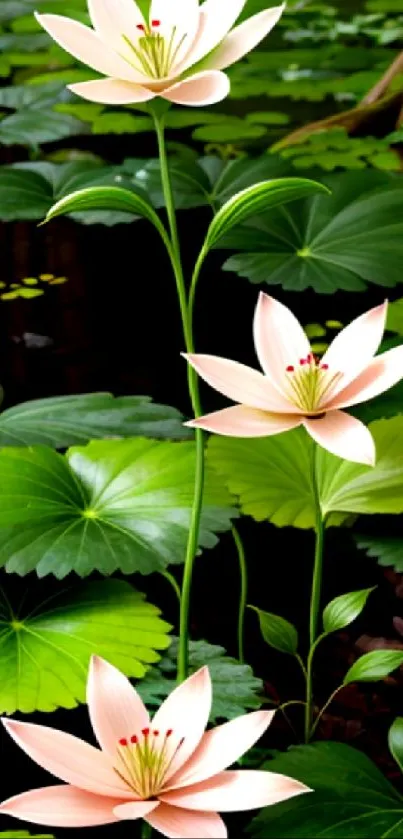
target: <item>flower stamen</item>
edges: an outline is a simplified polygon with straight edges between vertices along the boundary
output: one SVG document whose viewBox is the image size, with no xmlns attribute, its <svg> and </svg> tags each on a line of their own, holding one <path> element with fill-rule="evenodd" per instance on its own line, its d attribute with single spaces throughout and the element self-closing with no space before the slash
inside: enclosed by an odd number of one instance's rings
<svg viewBox="0 0 403 839">
<path fill-rule="evenodd" d="M 291 364 L 286 367 L 287 379 L 289 390 L 289 397 L 296 407 L 311 417 L 317 415 L 334 386 L 341 379 L 342 373 L 330 373 L 328 363 L 322 363 L 319 357 L 311 352 L 305 357 L 300 359 L 297 367 Z"/>
<path fill-rule="evenodd" d="M 117 745 L 117 764 L 114 769 L 118 775 L 137 797 L 146 800 L 155 797 L 162 788 L 167 774 L 184 741 L 183 737 L 172 750 L 169 746 L 169 742 L 174 730 L 168 729 L 162 738 L 160 730 L 152 730 L 147 727 L 142 730 L 140 734 L 134 734 L 129 738 L 121 738 Z"/>
</svg>

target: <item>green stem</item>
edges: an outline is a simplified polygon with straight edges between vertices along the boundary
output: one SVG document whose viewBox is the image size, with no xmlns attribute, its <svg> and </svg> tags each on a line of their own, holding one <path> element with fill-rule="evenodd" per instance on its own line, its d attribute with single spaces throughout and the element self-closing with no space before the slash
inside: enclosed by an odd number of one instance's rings
<svg viewBox="0 0 403 839">
<path fill-rule="evenodd" d="M 196 461 L 194 494 L 183 575 L 180 611 L 178 661 L 177 678 L 179 683 L 187 679 L 189 667 L 189 617 L 191 592 L 194 563 L 198 547 L 204 488 L 204 432 L 196 428 Z M 173 193 L 165 142 L 164 116 L 153 112 L 158 142 L 162 183 L 170 231 L 172 248 L 170 256 L 175 277 L 186 349 L 188 353 L 194 352 L 192 317 L 188 305 L 181 255 Z M 189 364 L 188 378 L 189 392 L 193 410 L 196 416 L 201 415 L 201 409 L 197 374 Z"/>
<path fill-rule="evenodd" d="M 240 596 L 238 618 L 238 658 L 241 663 L 244 663 L 245 659 L 244 652 L 244 629 L 246 608 L 247 604 L 248 584 L 248 574 L 244 548 L 242 541 L 236 528 L 233 525 L 232 530 L 232 534 L 237 550 L 239 562 L 241 587 Z"/>
<path fill-rule="evenodd" d="M 143 821 L 141 831 L 141 839 L 149 839 L 152 835 L 152 827 L 147 822 Z"/>
<path fill-rule="evenodd" d="M 313 711 L 313 657 L 317 644 L 317 634 L 322 588 L 323 564 L 323 558 L 325 523 L 321 508 L 317 474 L 317 445 L 315 444 L 313 449 L 312 460 L 312 483 L 315 511 L 315 534 L 316 532 L 314 566 L 312 582 L 310 609 L 309 636 L 310 640 L 310 650 L 307 665 L 306 694 L 305 731 L 305 742 L 309 742 L 311 730 Z"/>
<path fill-rule="evenodd" d="M 172 573 L 166 570 L 161 572 L 161 574 L 170 584 L 175 593 L 179 603 L 180 603 L 181 599 L 181 592 L 180 587 Z"/>
<path fill-rule="evenodd" d="M 335 689 L 332 693 L 318 714 L 314 723 L 312 726 L 310 733 L 310 738 L 312 738 L 323 715 L 335 697 L 338 693 L 340 691 L 344 688 L 344 684 Z"/>
</svg>

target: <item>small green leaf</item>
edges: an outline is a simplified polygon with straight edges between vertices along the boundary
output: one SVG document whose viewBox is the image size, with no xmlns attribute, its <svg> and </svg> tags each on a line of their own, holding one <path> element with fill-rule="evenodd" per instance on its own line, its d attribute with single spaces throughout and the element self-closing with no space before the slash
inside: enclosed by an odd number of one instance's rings
<svg viewBox="0 0 403 839">
<path fill-rule="evenodd" d="M 397 717 L 389 730 L 388 737 L 388 742 L 390 751 L 394 759 L 398 765 L 403 774 L 403 717 Z"/>
<path fill-rule="evenodd" d="M 151 204 L 135 192 L 118 187 L 94 186 L 74 192 L 54 204 L 47 214 L 45 222 L 49 222 L 58 216 L 85 211 L 116 211 L 130 214 L 135 218 L 142 217 L 151 222 L 161 235 L 165 239 L 165 230 L 157 214 Z"/>
<path fill-rule="evenodd" d="M 202 640 L 197 642 L 191 641 L 189 647 L 189 661 L 190 671 L 194 672 L 206 664 L 209 669 L 213 686 L 213 700 L 210 721 L 215 722 L 221 719 L 233 719 L 249 710 L 259 709 L 262 703 L 259 696 L 263 688 L 262 681 L 254 676 L 250 666 L 241 663 L 226 654 L 225 649 Z M 136 688 L 147 705 L 158 707 L 175 686 L 177 666 L 178 638 L 173 638 L 171 645 L 157 666 L 149 670 Z"/>
<path fill-rule="evenodd" d="M 347 673 L 342 684 L 346 685 L 356 681 L 363 682 L 379 681 L 385 678 L 391 673 L 403 664 L 403 652 L 396 650 L 375 650 L 365 654 L 354 663 Z"/>
<path fill-rule="evenodd" d="M 323 624 L 325 633 L 330 633 L 342 629 L 352 623 L 361 613 L 373 588 L 363 590 L 355 591 L 338 597 L 331 601 L 324 610 L 323 615 Z"/>
<path fill-rule="evenodd" d="M 398 573 L 403 573 L 403 537 L 365 537 L 357 536 L 356 541 L 357 547 L 366 551 L 368 557 L 375 558 L 380 566 L 385 567 L 393 566 Z"/>
<path fill-rule="evenodd" d="M 263 611 L 253 606 L 250 606 L 258 615 L 259 622 L 262 635 L 266 643 L 277 650 L 284 653 L 294 655 L 297 653 L 298 645 L 298 633 L 295 627 L 283 617 Z"/>
<path fill-rule="evenodd" d="M 253 215 L 261 213 L 295 200 L 304 198 L 319 193 L 329 194 L 328 188 L 311 180 L 299 178 L 285 178 L 276 180 L 266 181 L 254 185 L 236 194 L 222 206 L 211 223 L 206 236 L 205 247 L 207 251 L 216 246 L 220 239 L 236 225 L 240 224 Z"/>
</svg>

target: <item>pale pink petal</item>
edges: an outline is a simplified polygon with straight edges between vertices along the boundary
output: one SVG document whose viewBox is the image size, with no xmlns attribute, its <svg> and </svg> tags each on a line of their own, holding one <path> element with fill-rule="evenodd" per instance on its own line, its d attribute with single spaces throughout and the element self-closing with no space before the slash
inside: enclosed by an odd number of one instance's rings
<svg viewBox="0 0 403 839">
<path fill-rule="evenodd" d="M 189 67 L 193 65 L 206 56 L 221 42 L 232 28 L 244 8 L 246 0 L 219 0 L 219 10 L 217 4 L 217 0 L 205 0 L 200 9 L 199 26 L 194 43 L 190 50 L 183 60 L 182 65 L 176 69 L 182 72 Z"/>
<path fill-rule="evenodd" d="M 154 29 L 163 36 L 169 45 L 173 32 L 175 33 L 171 53 L 173 60 L 173 65 L 170 76 L 191 49 L 198 31 L 200 14 L 199 0 L 151 0 L 150 17 L 150 26 L 154 20 L 159 25 Z"/>
<path fill-rule="evenodd" d="M 0 813 L 18 818 L 18 819 L 36 824 L 54 827 L 88 827 L 119 822 L 119 818 L 112 810 L 122 802 L 118 799 L 94 795 L 71 786 L 62 785 L 36 789 L 13 797 L 0 804 Z"/>
<path fill-rule="evenodd" d="M 309 341 L 297 319 L 288 308 L 273 298 L 261 292 L 259 296 L 254 318 L 254 342 L 259 361 L 264 371 L 274 385 L 280 390 L 288 385 L 286 367 L 298 365 L 301 359 L 305 359 L 310 354 L 311 350 Z"/>
<path fill-rule="evenodd" d="M 169 782 L 169 790 L 201 782 L 217 774 L 233 764 L 259 740 L 272 721 L 276 711 L 257 711 L 239 717 L 206 732 L 196 750 L 187 762 Z"/>
<path fill-rule="evenodd" d="M 345 328 L 339 334 L 332 343 L 322 359 L 322 363 L 328 365 L 330 372 L 343 374 L 329 395 L 332 399 L 362 372 L 372 360 L 380 344 L 384 331 L 387 312 L 387 301 L 381 305 L 372 309 L 354 320 Z"/>
<path fill-rule="evenodd" d="M 95 80 L 68 85 L 69 89 L 78 96 L 91 102 L 114 105 L 135 103 L 140 102 L 146 102 L 155 98 L 156 93 L 149 90 L 137 84 L 120 81 L 116 79 L 106 79 L 102 80 Z"/>
<path fill-rule="evenodd" d="M 127 81 L 138 81 L 139 75 L 127 62 L 102 41 L 98 34 L 88 27 L 72 19 L 52 14 L 36 14 L 36 18 L 40 24 L 59 45 L 78 60 L 100 73 Z"/>
<path fill-rule="evenodd" d="M 149 714 L 141 699 L 127 678 L 117 669 L 99 657 L 93 656 L 91 660 L 87 688 L 87 698 L 88 708 L 92 725 L 97 738 L 104 751 L 115 757 L 119 741 L 124 738 L 128 739 L 149 726 Z"/>
<path fill-rule="evenodd" d="M 144 18 L 135 0 L 87 0 L 91 20 L 96 31 L 104 43 L 126 59 L 133 66 L 138 81 L 144 80 L 144 74 L 140 63 L 133 50 L 137 48 L 139 38 L 144 36 L 144 32 L 137 25 L 145 25 Z M 119 75 L 115 73 L 110 75 Z"/>
<path fill-rule="evenodd" d="M 217 391 L 233 401 L 258 409 L 275 413 L 297 413 L 298 411 L 286 397 L 281 395 L 277 389 L 268 378 L 258 371 L 247 366 L 224 358 L 201 354 L 184 354 L 184 356 L 201 378 Z"/>
<path fill-rule="evenodd" d="M 323 417 L 316 419 L 305 419 L 304 424 L 307 431 L 318 444 L 333 454 L 345 460 L 371 466 L 375 465 L 376 454 L 374 441 L 369 430 L 362 422 L 346 413 L 336 410 L 331 410 Z"/>
<path fill-rule="evenodd" d="M 213 68 L 218 70 L 222 70 L 232 65 L 254 49 L 269 33 L 274 27 L 280 18 L 285 8 L 285 5 L 265 10 L 253 16 L 232 30 L 207 60 L 204 66 Z"/>
<path fill-rule="evenodd" d="M 377 396 L 392 387 L 403 378 L 403 346 L 398 346 L 375 358 L 363 372 L 355 379 L 332 400 L 329 406 L 331 408 L 341 408 L 367 401 Z"/>
<path fill-rule="evenodd" d="M 244 770 L 238 771 L 224 771 L 210 779 L 189 787 L 161 794 L 160 800 L 175 806 L 199 810 L 227 812 L 234 811 L 241 811 L 260 808 L 283 801 L 309 791 L 307 787 L 295 780 L 282 775 L 263 771 Z"/>
<path fill-rule="evenodd" d="M 273 414 L 242 405 L 238 405 L 209 414 L 184 424 L 190 427 L 201 428 L 210 432 L 226 436 L 250 438 L 271 436 L 298 427 L 302 422 L 302 417 L 289 414 Z"/>
<path fill-rule="evenodd" d="M 156 713 L 153 719 L 152 726 L 163 735 L 168 731 L 172 732 L 167 741 L 168 759 L 173 758 L 166 776 L 167 780 L 185 763 L 198 746 L 207 725 L 211 708 L 212 696 L 212 689 L 210 675 L 207 667 L 203 667 L 176 688 L 167 698 Z"/>
<path fill-rule="evenodd" d="M 224 822 L 217 813 L 207 812 L 197 812 L 190 810 L 186 810 L 176 807 L 172 807 L 167 804 L 161 804 L 158 808 L 145 818 L 145 819 L 154 829 L 170 839 L 225 839 L 228 835 Z"/>
<path fill-rule="evenodd" d="M 36 763 L 56 777 L 74 786 L 96 794 L 129 799 L 134 797 L 114 771 L 111 762 L 106 755 L 82 740 L 64 732 L 48 727 L 3 718 L 2 722 L 10 735 L 21 749 L 25 751 Z"/>
<path fill-rule="evenodd" d="M 230 83 L 228 78 L 225 74 L 215 70 L 208 70 L 196 74 L 161 91 L 159 95 L 164 98 L 172 102 L 177 104 L 197 107 L 211 105 L 223 100 L 229 94 L 230 88 Z"/>
</svg>

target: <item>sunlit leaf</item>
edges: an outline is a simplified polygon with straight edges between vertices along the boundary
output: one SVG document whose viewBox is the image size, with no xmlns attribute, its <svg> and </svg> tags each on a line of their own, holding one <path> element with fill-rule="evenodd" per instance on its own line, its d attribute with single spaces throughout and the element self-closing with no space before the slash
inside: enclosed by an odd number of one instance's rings
<svg viewBox="0 0 403 839">
<path fill-rule="evenodd" d="M 14 612 L 4 594 L 0 590 L 0 659 L 2 674 L 0 689 L 0 708 L 2 713 L 11 714 L 18 710 L 28 714 L 36 710 L 51 711 L 58 707 L 71 708 L 84 701 L 89 659 L 92 654 L 99 654 L 130 676 L 143 677 L 149 665 L 158 661 L 160 657 L 157 651 L 168 648 L 170 626 L 159 617 L 161 611 L 144 600 L 145 596 L 120 579 L 83 584 L 62 592 L 35 607 L 32 612 Z"/>
</svg>

